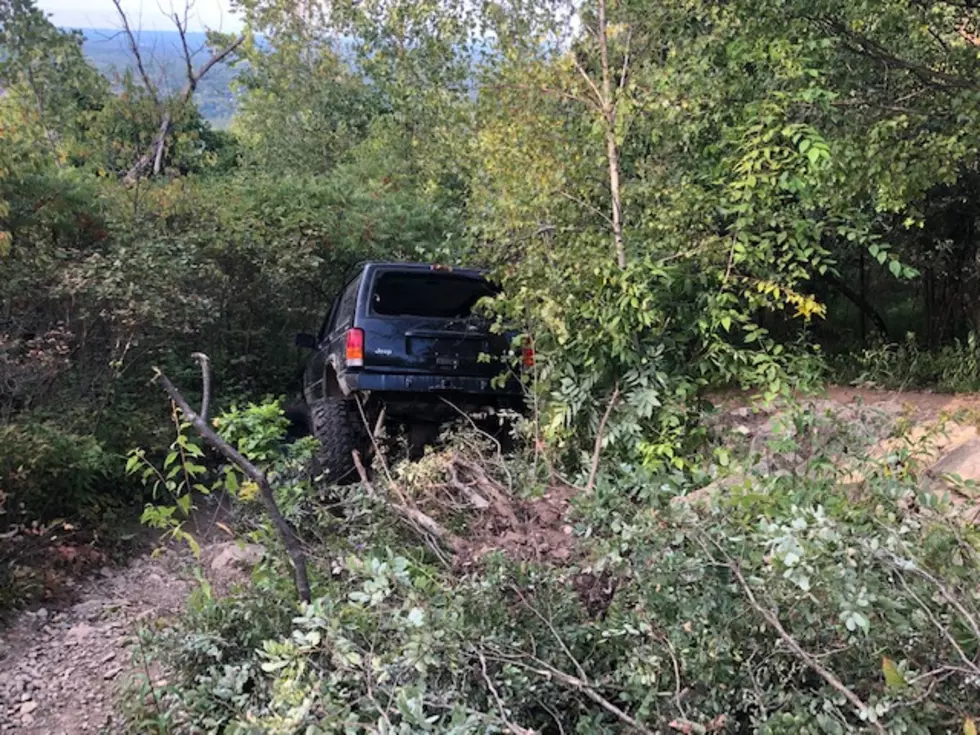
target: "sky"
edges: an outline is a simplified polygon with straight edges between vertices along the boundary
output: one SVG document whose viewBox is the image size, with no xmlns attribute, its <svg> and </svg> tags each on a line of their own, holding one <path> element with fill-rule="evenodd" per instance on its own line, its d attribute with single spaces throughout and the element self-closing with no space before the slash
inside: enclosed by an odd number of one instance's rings
<svg viewBox="0 0 980 735">
<path fill-rule="evenodd" d="M 37 6 L 50 15 L 52 22 L 59 27 L 74 28 L 114 28 L 119 25 L 117 12 L 111 0 L 38 0 Z M 182 13 L 185 0 L 122 0 L 121 4 L 133 27 L 149 30 L 170 30 L 175 28 L 169 18 L 172 5 Z M 190 31 L 201 31 L 207 28 L 227 32 L 233 32 L 241 28 L 241 22 L 230 12 L 230 0 L 195 0 L 188 18 Z"/>
</svg>

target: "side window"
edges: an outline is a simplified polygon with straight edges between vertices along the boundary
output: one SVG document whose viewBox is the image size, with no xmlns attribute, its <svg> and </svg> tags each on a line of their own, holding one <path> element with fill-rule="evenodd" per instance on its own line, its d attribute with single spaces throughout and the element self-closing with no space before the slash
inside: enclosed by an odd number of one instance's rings
<svg viewBox="0 0 980 735">
<path fill-rule="evenodd" d="M 357 278 L 346 288 L 339 302 L 331 329 L 333 331 L 348 327 L 352 324 L 356 308 L 357 295 L 361 279 Z"/>
</svg>

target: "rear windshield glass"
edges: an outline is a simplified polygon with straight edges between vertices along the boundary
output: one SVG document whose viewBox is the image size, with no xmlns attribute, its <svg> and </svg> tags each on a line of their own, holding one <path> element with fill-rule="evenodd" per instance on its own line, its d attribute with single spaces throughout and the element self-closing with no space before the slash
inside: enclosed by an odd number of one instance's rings
<svg viewBox="0 0 980 735">
<path fill-rule="evenodd" d="M 445 274 L 413 273 L 393 273 L 382 274 L 375 280 L 371 300 L 373 311 L 379 315 L 460 318 L 469 317 L 474 306 L 481 298 L 497 293 L 497 289 L 486 281 L 476 278 Z"/>
</svg>

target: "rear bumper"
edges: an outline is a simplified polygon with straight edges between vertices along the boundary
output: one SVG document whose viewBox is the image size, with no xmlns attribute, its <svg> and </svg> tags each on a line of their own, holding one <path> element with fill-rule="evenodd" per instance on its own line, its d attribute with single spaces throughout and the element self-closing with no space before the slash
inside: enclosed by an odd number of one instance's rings
<svg viewBox="0 0 980 735">
<path fill-rule="evenodd" d="M 341 387 L 345 394 L 357 391 L 389 393 L 411 393 L 419 397 L 423 394 L 437 395 L 442 394 L 463 394 L 488 398 L 517 398 L 522 395 L 521 386 L 515 381 L 510 381 L 502 388 L 494 387 L 494 382 L 489 378 L 466 376 L 419 374 L 403 374 L 360 372 L 347 372 L 338 377 Z"/>
</svg>

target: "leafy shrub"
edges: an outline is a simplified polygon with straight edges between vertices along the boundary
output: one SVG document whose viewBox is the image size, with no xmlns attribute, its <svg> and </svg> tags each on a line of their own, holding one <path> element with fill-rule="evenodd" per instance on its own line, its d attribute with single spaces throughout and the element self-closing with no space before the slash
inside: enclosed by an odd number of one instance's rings
<svg viewBox="0 0 980 735">
<path fill-rule="evenodd" d="M 213 597 L 206 587 L 191 598 L 183 628 L 151 628 L 141 631 L 141 654 L 149 659 L 158 658 L 172 670 L 183 674 L 165 690 L 145 699 L 147 707 L 143 710 L 140 690 L 152 685 L 147 681 L 140 682 L 128 698 L 128 723 L 131 732 L 173 732 L 193 721 L 194 731 L 218 732 L 236 712 L 246 710 L 254 701 L 273 696 L 267 690 L 255 652 L 265 639 L 275 636 L 288 627 L 295 612 L 285 590 L 263 589 L 257 593 L 219 599 Z"/>
<path fill-rule="evenodd" d="M 0 476 L 6 498 L 6 521 L 11 522 L 22 517 L 39 520 L 80 513 L 83 517 L 96 518 L 102 501 L 99 496 L 116 470 L 115 459 L 93 435 L 73 433 L 62 428 L 52 421 L 23 421 L 0 426 Z"/>
<path fill-rule="evenodd" d="M 957 339 L 935 351 L 929 351 L 920 347 L 914 335 L 910 332 L 903 343 L 883 345 L 865 350 L 859 353 L 839 356 L 835 359 L 834 373 L 845 382 L 897 390 L 931 388 L 951 393 L 980 391 L 980 342 L 975 332 L 970 332 L 965 340 Z"/>
<path fill-rule="evenodd" d="M 977 713 L 980 642 L 980 533 L 945 518 L 943 501 L 919 489 L 912 464 L 899 473 L 890 461 L 865 456 L 866 470 L 860 490 L 839 489 L 830 456 L 813 456 L 799 473 L 750 478 L 708 507 L 677 500 L 692 487 L 685 476 L 608 469 L 595 488 L 573 502 L 577 551 L 567 564 L 519 561 L 494 553 L 473 566 L 447 567 L 402 534 L 391 534 L 391 514 L 357 512 L 379 501 L 356 492 L 345 499 L 351 517 L 321 537 L 315 601 L 300 608 L 287 626 L 285 608 L 271 626 L 259 617 L 270 601 L 259 595 L 216 602 L 224 619 L 249 619 L 265 631 L 261 645 L 253 635 L 244 649 L 240 629 L 215 627 L 195 611 L 163 649 L 186 684 L 170 694 L 171 715 L 191 726 L 236 733 L 419 732 L 486 733 L 528 729 L 591 733 L 663 730 L 667 724 L 682 732 L 848 733 L 864 729 L 922 734 L 967 725 Z M 229 669 L 226 659 L 197 653 L 201 639 L 220 652 L 230 646 L 239 657 Z M 286 576 L 263 578 L 270 592 Z"/>
</svg>

